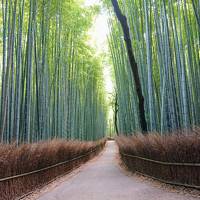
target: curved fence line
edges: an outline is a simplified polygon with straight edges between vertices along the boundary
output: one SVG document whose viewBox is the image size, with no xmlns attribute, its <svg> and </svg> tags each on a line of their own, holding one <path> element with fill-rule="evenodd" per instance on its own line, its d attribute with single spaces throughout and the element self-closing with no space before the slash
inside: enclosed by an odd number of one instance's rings
<svg viewBox="0 0 200 200">
<path fill-rule="evenodd" d="M 2 182 L 18 178 L 30 175 L 44 171 L 46 171 L 46 170 L 54 168 L 59 166 L 62 165 L 69 163 L 82 158 L 87 156 L 94 152 L 98 149 L 98 148 L 98 147 L 91 150 L 87 153 L 85 154 L 72 159 L 58 163 L 44 168 L 40 169 L 25 173 L 13 176 L 7 177 L 0 179 L 0 182 Z"/>
<path fill-rule="evenodd" d="M 169 181 L 167 181 L 163 179 L 152 176 L 151 176 L 147 174 L 142 173 L 136 170 L 137 173 L 139 174 L 153 179 L 164 183 L 167 184 L 178 186 L 187 187 L 196 189 L 200 189 L 200 186 L 187 184 L 175 182 Z"/>
<path fill-rule="evenodd" d="M 183 166 L 196 167 L 200 167 L 200 163 L 178 163 L 159 161 L 146 158 L 138 156 L 131 155 L 123 153 L 120 152 L 121 155 L 128 157 L 136 158 L 142 160 L 155 163 L 163 165 L 178 166 Z"/>
<path fill-rule="evenodd" d="M 160 161 L 150 159 L 138 156 L 131 155 L 120 152 L 121 156 L 127 157 L 135 159 L 137 159 L 149 162 L 166 166 L 170 166 L 189 167 L 200 167 L 200 163 L 176 163 Z M 150 174 L 140 172 L 138 169 L 134 169 L 137 173 L 142 175 L 153 179 L 159 181 L 163 183 L 168 184 L 179 186 L 191 188 L 200 190 L 200 185 L 191 185 L 186 183 L 176 182 L 171 181 L 156 177 L 152 175 L 148 175 Z M 128 165 L 127 166 L 128 168 Z"/>
<path fill-rule="evenodd" d="M 49 181 L 45 183 L 46 185 L 50 184 L 56 180 L 58 180 L 58 179 L 63 177 L 64 176 L 73 172 L 74 170 L 75 169 L 81 167 L 79 166 L 75 167 L 77 168 L 71 169 L 72 170 L 68 171 L 67 172 L 62 174 L 62 175 L 56 177 Z M 21 196 L 16 198 L 15 200 L 19 200 L 23 199 L 28 196 L 34 193 L 36 191 L 34 190 L 33 190 L 29 192 L 24 194 L 24 195 Z M 39 188 L 43 185 L 40 185 L 36 188 Z"/>
</svg>

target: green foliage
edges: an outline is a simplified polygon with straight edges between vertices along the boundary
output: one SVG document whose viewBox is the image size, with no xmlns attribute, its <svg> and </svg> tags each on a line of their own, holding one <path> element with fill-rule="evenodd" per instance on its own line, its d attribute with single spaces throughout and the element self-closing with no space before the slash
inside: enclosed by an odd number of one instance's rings
<svg viewBox="0 0 200 200">
<path fill-rule="evenodd" d="M 31 142 L 56 138 L 62 138 L 86 140 L 95 140 L 104 137 L 106 129 L 106 109 L 103 85 L 103 76 L 101 66 L 100 58 L 94 56 L 93 50 L 86 43 L 88 30 L 91 26 L 94 17 L 99 11 L 99 7 L 83 8 L 82 1 L 72 0 L 24 0 L 20 1 L 14 0 L 4 0 L 2 3 L 2 13 L 1 17 L 2 25 L 2 55 L 3 59 L 1 85 L 1 109 L 0 122 L 1 128 L 0 133 L 1 141 L 8 143 L 14 141 L 18 143 Z"/>
<path fill-rule="evenodd" d="M 145 99 L 145 103 L 146 117 L 148 121 L 148 131 L 158 131 L 162 133 L 181 128 L 187 128 L 200 124 L 199 117 L 200 110 L 199 101 L 199 79 L 200 81 L 199 66 L 200 61 L 199 52 L 199 16 L 200 4 L 195 1 L 190 2 L 183 0 L 175 1 L 133 0 L 119 1 L 122 10 L 127 18 L 131 34 L 133 49 L 139 68 L 140 78 Z M 111 32 L 109 39 L 110 48 L 112 55 L 113 63 L 115 71 L 119 108 L 118 115 L 118 121 L 120 132 L 127 134 L 136 131 L 140 131 L 140 127 L 138 124 L 138 102 L 135 90 L 135 86 L 132 78 L 121 28 L 111 13 L 111 18 L 110 22 Z"/>
</svg>

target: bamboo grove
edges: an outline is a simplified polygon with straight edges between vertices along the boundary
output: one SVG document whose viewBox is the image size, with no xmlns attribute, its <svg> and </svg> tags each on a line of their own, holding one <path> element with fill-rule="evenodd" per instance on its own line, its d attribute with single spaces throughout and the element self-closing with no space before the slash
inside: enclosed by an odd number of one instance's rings
<svg viewBox="0 0 200 200">
<path fill-rule="evenodd" d="M 148 131 L 157 131 L 161 133 L 170 132 L 177 129 L 187 128 L 200 124 L 200 87 L 200 14 L 200 2 L 195 0 L 169 0 L 165 1 L 161 0 L 117 0 L 121 8 L 128 21 L 134 53 L 138 65 L 140 78 L 145 102 L 145 113 L 148 126 Z M 127 134 L 132 132 L 141 130 L 139 119 L 138 104 L 136 93 L 136 86 L 134 84 L 121 27 L 111 11 L 109 24 L 110 28 L 109 44 L 113 63 L 116 80 L 116 93 L 118 106 L 117 121 L 119 132 Z"/>
<path fill-rule="evenodd" d="M 1 58 L 2 62 L 1 69 L 1 84 L 0 91 L 1 95 L 0 124 L 0 141 L 6 143 L 14 142 L 21 143 L 28 143 L 55 138 L 61 138 L 87 140 L 95 140 L 104 137 L 106 129 L 106 109 L 103 84 L 103 78 L 100 58 L 94 56 L 95 54 L 91 48 L 86 44 L 87 36 L 87 32 L 91 25 L 92 19 L 99 10 L 95 8 L 85 9 L 79 1 L 71 0 L 56 1 L 58 0 L 2 0 L 1 23 Z"/>
</svg>

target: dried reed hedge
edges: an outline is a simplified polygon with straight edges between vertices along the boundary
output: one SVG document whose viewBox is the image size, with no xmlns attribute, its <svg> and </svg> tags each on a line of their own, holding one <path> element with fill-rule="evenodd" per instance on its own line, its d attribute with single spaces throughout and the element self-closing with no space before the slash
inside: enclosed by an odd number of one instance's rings
<svg viewBox="0 0 200 200">
<path fill-rule="evenodd" d="M 27 144 L 17 147 L 14 145 L 0 145 L 0 179 L 37 170 L 54 165 L 61 162 L 75 158 L 82 155 L 89 154 L 86 156 L 72 162 L 61 165 L 41 172 L 7 181 L 0 182 L 0 200 L 10 200 L 15 199 L 20 196 L 24 194 L 33 190 L 39 186 L 41 186 L 49 182 L 59 176 L 69 172 L 75 168 L 76 168 L 96 155 L 101 151 L 105 144 L 105 139 L 97 142 L 82 142 L 74 141 L 56 140 L 46 142 L 42 142 L 35 144 Z M 88 152 L 95 149 L 96 150 L 88 154 Z"/>
<path fill-rule="evenodd" d="M 116 138 L 121 156 L 122 160 L 129 169 L 134 172 L 136 171 L 164 181 L 187 185 L 198 186 L 200 187 L 200 166 L 185 166 L 181 163 L 196 163 L 200 163 L 200 130 L 195 128 L 190 134 L 180 133 L 175 134 L 171 135 L 161 136 L 157 134 L 150 134 L 146 136 L 139 134 L 136 136 L 127 137 L 121 136 Z M 169 163 L 165 165 L 134 157 L 125 156 L 124 154 L 126 154 L 163 162 Z M 181 165 L 170 165 L 170 163 L 180 163 Z"/>
</svg>

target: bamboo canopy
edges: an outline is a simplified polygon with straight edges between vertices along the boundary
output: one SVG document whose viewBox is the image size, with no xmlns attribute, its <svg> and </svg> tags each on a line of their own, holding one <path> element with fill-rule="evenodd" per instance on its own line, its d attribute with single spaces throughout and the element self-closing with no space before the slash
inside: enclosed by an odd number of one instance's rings
<svg viewBox="0 0 200 200">
<path fill-rule="evenodd" d="M 92 6 L 86 9 L 83 5 L 84 0 L 2 0 L 0 17 L 1 35 L 0 45 L 1 49 L 0 86 L 0 143 L 29 143 L 56 138 L 86 140 L 97 140 L 105 136 L 108 130 L 113 131 L 115 125 L 117 134 L 122 133 L 128 135 L 138 131 L 145 133 L 155 131 L 162 134 L 176 130 L 189 128 L 200 124 L 200 16 L 200 1 L 172 0 L 104 0 L 103 2 L 109 13 L 110 17 L 108 22 L 110 31 L 108 41 L 110 54 L 104 56 L 109 57 L 113 66 L 116 87 L 115 92 L 113 121 L 109 119 L 108 114 L 110 110 L 105 90 L 105 81 L 103 69 L 103 56 L 98 55 L 88 43 L 88 32 L 96 15 L 99 11 L 99 7 Z M 119 21 L 119 16 L 126 20 L 125 26 Z M 118 5 L 118 17 L 115 9 L 114 5 Z"/>
<path fill-rule="evenodd" d="M 140 79 L 144 96 L 145 110 L 145 114 L 149 131 L 157 131 L 161 133 L 170 132 L 177 129 L 189 128 L 200 124 L 200 100 L 199 96 L 200 64 L 200 33 L 199 29 L 200 15 L 200 1 L 193 1 L 180 0 L 176 1 L 172 0 L 165 1 L 161 0 L 117 0 L 123 14 L 127 19 L 130 32 L 134 55 L 138 66 L 139 74 Z M 134 84 L 131 72 L 131 68 L 125 44 L 122 28 L 116 18 L 112 11 L 112 6 L 109 1 L 105 1 L 111 10 L 109 25 L 110 29 L 109 44 L 115 72 L 118 101 L 118 118 L 119 132 L 127 134 L 141 130 L 138 103 L 136 92 L 138 85 Z"/>
<path fill-rule="evenodd" d="M 60 138 L 86 140 L 96 140 L 104 137 L 106 130 L 106 116 L 107 110 L 105 102 L 105 98 L 103 80 L 103 74 L 101 66 L 101 59 L 94 55 L 93 49 L 86 44 L 87 32 L 91 25 L 92 20 L 97 12 L 97 8 L 84 9 L 79 1 L 72 1 L 66 0 L 62 1 L 50 0 L 2 0 L 2 7 L 1 18 L 2 22 L 1 26 L 3 38 L 1 41 L 2 51 L 2 71 L 0 95 L 1 95 L 0 124 L 0 141 L 7 143 L 13 142 L 22 143 L 36 142 L 42 140 L 48 140 L 54 138 Z"/>
</svg>

